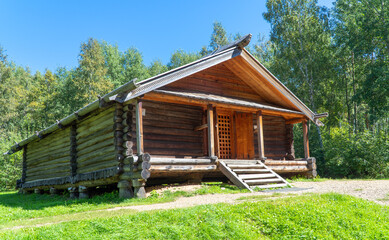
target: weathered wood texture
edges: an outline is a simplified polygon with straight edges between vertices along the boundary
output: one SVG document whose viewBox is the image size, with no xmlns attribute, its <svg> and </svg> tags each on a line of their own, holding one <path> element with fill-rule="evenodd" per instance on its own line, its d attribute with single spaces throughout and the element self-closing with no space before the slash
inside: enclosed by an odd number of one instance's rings
<svg viewBox="0 0 389 240">
<path fill-rule="evenodd" d="M 116 151 L 114 143 L 114 131 L 117 129 L 122 129 L 123 127 L 120 123 L 114 124 L 115 107 L 112 106 L 97 114 L 82 121 L 77 124 L 77 173 L 85 173 L 117 166 L 116 155 Z"/>
<path fill-rule="evenodd" d="M 182 90 L 204 93 L 211 93 L 217 95 L 251 101 L 259 103 L 265 103 L 257 93 L 250 87 L 238 77 L 222 64 L 218 65 L 210 68 L 170 84 L 160 89 L 178 91 Z"/>
<path fill-rule="evenodd" d="M 202 117 L 203 111 L 201 107 L 190 106 L 177 104 L 162 103 L 147 101 L 143 101 L 143 113 L 144 111 L 143 123 L 144 151 L 152 155 L 169 156 L 175 156 L 179 157 L 188 156 L 203 156 L 203 131 L 195 131 L 194 128 L 202 124 Z M 131 128 L 132 130 L 132 142 L 136 145 L 135 113 L 133 108 L 133 116 Z M 136 146 L 133 147 L 135 152 Z"/>
<path fill-rule="evenodd" d="M 269 159 L 283 159 L 287 156 L 288 150 L 287 145 L 288 147 L 287 137 L 286 133 L 285 120 L 281 117 L 272 116 L 268 116 L 264 115 L 263 118 L 263 128 L 264 146 L 265 156 Z M 258 159 L 259 156 L 258 151 L 258 139 L 256 136 L 254 139 L 255 155 Z M 256 126 L 258 121 L 254 115 L 253 121 Z M 257 133 L 254 134 L 257 135 Z"/>
<path fill-rule="evenodd" d="M 67 127 L 56 132 L 43 139 L 31 143 L 27 145 L 26 152 L 26 173 L 25 180 L 26 182 L 40 179 L 44 179 L 54 177 L 64 177 L 70 175 L 70 138 L 69 140 L 70 132 L 70 127 Z"/>
</svg>

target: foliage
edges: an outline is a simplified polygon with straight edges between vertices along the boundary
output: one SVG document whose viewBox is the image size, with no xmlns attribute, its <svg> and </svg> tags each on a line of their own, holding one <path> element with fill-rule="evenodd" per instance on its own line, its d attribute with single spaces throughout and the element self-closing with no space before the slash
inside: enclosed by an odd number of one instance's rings
<svg viewBox="0 0 389 240">
<path fill-rule="evenodd" d="M 127 213 L 121 216 L 101 216 L 97 218 L 65 222 L 47 226 L 14 230 L 7 230 L 0 233 L 1 238 L 12 239 L 67 239 L 71 238 L 90 239 L 221 239 L 385 239 L 389 232 L 389 228 L 386 222 L 389 216 L 388 208 L 368 201 L 349 196 L 336 194 L 317 195 L 282 198 L 274 200 L 258 199 L 254 202 L 251 201 L 233 205 L 226 204 L 206 205 L 183 209 L 175 209 L 152 212 L 132 213 Z"/>
</svg>

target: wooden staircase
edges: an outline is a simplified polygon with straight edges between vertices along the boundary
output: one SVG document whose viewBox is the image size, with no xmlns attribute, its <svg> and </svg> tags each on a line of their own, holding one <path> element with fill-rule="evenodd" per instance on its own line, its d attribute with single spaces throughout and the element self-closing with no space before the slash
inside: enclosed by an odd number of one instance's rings
<svg viewBox="0 0 389 240">
<path fill-rule="evenodd" d="M 256 188 L 262 189 L 283 187 L 290 186 L 288 182 L 273 171 L 260 161 L 258 160 L 218 160 L 218 167 L 225 176 L 233 183 L 240 188 L 246 188 L 252 192 Z"/>
</svg>

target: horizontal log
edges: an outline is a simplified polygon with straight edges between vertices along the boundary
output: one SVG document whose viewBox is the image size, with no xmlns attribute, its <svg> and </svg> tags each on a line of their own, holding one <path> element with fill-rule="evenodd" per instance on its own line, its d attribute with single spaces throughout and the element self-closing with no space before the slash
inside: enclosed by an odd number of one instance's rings
<svg viewBox="0 0 389 240">
<path fill-rule="evenodd" d="M 175 116 L 171 116 L 161 113 L 162 114 L 158 114 L 151 112 L 147 112 L 147 114 L 144 118 L 144 120 L 150 120 L 157 119 L 161 121 L 167 122 L 176 123 L 190 124 L 195 126 L 197 124 L 201 124 L 200 119 L 202 118 L 200 117 L 188 119 L 189 118 L 182 118 Z M 135 122 L 135 117 L 133 116 L 132 115 L 131 122 Z"/>
<path fill-rule="evenodd" d="M 77 150 L 77 155 L 80 156 L 89 153 L 93 151 L 100 151 L 98 150 L 108 146 L 113 146 L 114 140 L 113 142 L 113 138 L 103 138 L 101 139 L 96 139 L 95 141 L 89 142 L 90 143 L 88 144 L 84 144 L 84 146 L 82 147 L 78 147 Z"/>
<path fill-rule="evenodd" d="M 65 156 L 60 158 L 56 158 L 48 161 L 44 161 L 28 162 L 27 165 L 28 168 L 39 167 L 49 165 L 53 165 L 53 164 L 69 162 L 70 160 L 70 156 L 68 155 Z"/>
<path fill-rule="evenodd" d="M 144 100 L 143 103 L 144 103 L 144 107 L 148 107 L 152 108 L 161 109 L 169 111 L 171 110 L 175 110 L 179 112 L 189 112 L 191 113 L 195 111 L 202 111 L 202 108 L 200 107 L 184 105 L 184 104 L 163 103 L 156 101 L 152 101 Z"/>
<path fill-rule="evenodd" d="M 150 169 L 151 174 L 154 172 L 202 172 L 207 171 L 205 172 L 212 171 L 217 171 L 217 166 L 214 164 L 211 164 L 207 165 L 152 165 Z"/>
<path fill-rule="evenodd" d="M 112 106 L 109 107 L 102 110 L 99 110 L 89 114 L 88 116 L 77 123 L 78 125 L 82 124 L 81 125 L 87 124 L 96 120 L 96 118 L 100 118 L 109 115 L 111 115 L 113 119 L 113 113 L 115 110 L 116 109 Z"/>
<path fill-rule="evenodd" d="M 170 149 L 181 148 L 189 150 L 189 149 L 193 149 L 202 150 L 202 143 L 200 142 L 174 142 L 163 141 L 149 140 L 145 139 L 144 142 L 145 149 L 146 148 L 153 148 L 151 149 L 158 148 L 163 148 Z"/>
<path fill-rule="evenodd" d="M 112 161 L 116 163 L 114 164 L 118 164 L 114 150 L 113 152 L 108 152 L 92 158 L 88 159 L 84 161 L 80 161 L 77 163 L 77 167 L 80 168 L 82 168 L 92 164 L 103 162 L 110 162 Z"/>
<path fill-rule="evenodd" d="M 175 136 L 197 136 L 201 137 L 202 135 L 202 133 L 197 131 L 193 131 L 193 129 L 176 129 L 172 128 L 168 129 L 161 128 L 149 126 L 144 126 L 144 133 L 147 134 L 163 134 Z"/>
<path fill-rule="evenodd" d="M 96 158 L 98 156 L 104 155 L 108 153 L 113 153 L 113 157 L 117 156 L 116 155 L 115 153 L 116 153 L 114 146 L 112 145 L 113 146 L 108 146 L 104 148 L 99 149 L 98 151 L 94 151 L 83 155 L 78 156 L 77 162 L 81 164 L 84 161 L 88 160 L 92 158 Z"/>
<path fill-rule="evenodd" d="M 54 150 L 59 148 L 60 147 L 69 146 L 70 144 L 70 132 L 69 135 L 63 137 L 63 138 L 55 140 L 51 140 L 50 142 L 44 141 L 46 142 L 37 142 L 40 143 L 33 146 L 29 146 L 28 149 L 28 153 L 26 154 L 32 155 L 42 152 Z"/>
<path fill-rule="evenodd" d="M 268 167 L 277 173 L 293 173 L 306 172 L 310 170 L 305 166 L 270 166 Z"/>
<path fill-rule="evenodd" d="M 32 166 L 36 166 L 42 164 L 46 164 L 49 162 L 58 160 L 61 161 L 60 159 L 69 159 L 70 162 L 70 153 L 68 149 L 68 151 L 64 151 L 60 153 L 46 155 L 36 159 L 27 159 L 27 165 L 28 167 Z"/>
<path fill-rule="evenodd" d="M 60 177 L 65 177 L 70 176 L 70 171 L 69 173 L 67 172 L 63 172 L 61 173 L 57 173 L 41 175 L 36 176 L 32 177 L 27 176 L 26 178 L 26 182 L 31 181 L 39 180 L 42 179 L 46 179 Z"/>
<path fill-rule="evenodd" d="M 150 162 L 153 165 L 198 165 L 211 164 L 213 160 L 209 159 L 188 159 L 170 158 L 157 158 L 153 156 L 152 155 Z"/>
<path fill-rule="evenodd" d="M 302 165 L 304 166 L 308 164 L 307 161 L 301 161 L 287 160 L 283 161 L 277 160 L 265 160 L 263 163 L 268 166 L 278 165 L 283 166 L 287 165 L 290 166 L 298 165 Z"/>
<path fill-rule="evenodd" d="M 77 173 L 84 173 L 96 171 L 101 170 L 105 168 L 114 167 L 118 164 L 117 163 L 116 161 L 108 161 L 104 162 L 101 162 L 94 164 L 82 167 L 77 169 Z"/>
<path fill-rule="evenodd" d="M 159 134 L 155 134 L 145 133 L 144 136 L 144 141 L 149 140 L 171 141 L 184 142 L 193 142 L 195 143 L 202 142 L 202 136 L 184 136 L 186 135 L 181 136 L 169 135 Z"/>
<path fill-rule="evenodd" d="M 82 149 L 92 145 L 96 143 L 101 141 L 105 141 L 111 138 L 113 139 L 114 137 L 114 133 L 112 130 L 112 128 L 108 127 L 108 128 L 98 131 L 92 134 L 85 138 L 78 139 L 77 142 L 77 149 Z"/>
<path fill-rule="evenodd" d="M 47 174 L 51 174 L 64 173 L 66 172 L 67 174 L 68 172 L 69 176 L 71 171 L 70 164 L 58 164 L 56 165 L 46 166 L 38 168 L 28 169 L 27 172 L 27 176 L 28 176 L 32 177 L 41 175 L 44 176 Z"/>
<path fill-rule="evenodd" d="M 101 130 L 111 128 L 109 129 L 113 130 L 113 126 L 114 124 L 112 120 L 113 119 L 109 119 L 105 121 L 98 124 L 94 125 L 90 127 L 85 128 L 84 130 L 77 131 L 77 140 L 81 138 L 85 137 L 94 133 Z"/>
<path fill-rule="evenodd" d="M 159 155 L 178 156 L 195 156 L 199 157 L 203 156 L 202 149 L 196 150 L 188 151 L 185 149 L 178 148 L 176 149 L 166 149 L 148 148 L 146 145 L 145 148 L 145 152 L 147 152 L 151 154 L 152 155 Z"/>
</svg>

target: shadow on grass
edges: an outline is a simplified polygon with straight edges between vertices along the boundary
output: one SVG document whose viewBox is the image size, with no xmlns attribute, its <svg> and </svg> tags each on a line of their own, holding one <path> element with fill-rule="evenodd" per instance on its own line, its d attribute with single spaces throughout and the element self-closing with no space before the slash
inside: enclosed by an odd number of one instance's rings
<svg viewBox="0 0 389 240">
<path fill-rule="evenodd" d="M 117 190 L 107 193 L 96 195 L 88 199 L 70 199 L 68 195 L 33 194 L 35 193 L 27 194 L 19 194 L 16 192 L 6 192 L 0 193 L 0 208 L 2 206 L 10 208 L 17 208 L 25 210 L 40 210 L 51 207 L 63 206 L 64 207 L 75 207 L 78 205 L 90 205 L 94 206 L 101 205 L 136 205 L 149 204 L 173 201 L 179 197 L 188 197 L 198 195 L 222 193 L 228 194 L 229 193 L 236 193 L 249 192 L 246 190 L 241 190 L 235 186 L 219 182 L 210 182 L 206 183 L 202 183 L 202 187 L 192 192 L 178 191 L 172 191 L 166 190 L 162 193 L 158 193 L 154 191 L 150 192 L 150 196 L 144 199 L 135 198 L 127 199 L 118 198 L 118 192 Z"/>
<path fill-rule="evenodd" d="M 106 193 L 102 195 L 97 195 L 91 198 L 87 199 L 69 199 L 69 196 L 63 195 L 36 194 L 33 193 L 29 194 L 20 194 L 16 192 L 12 192 L 0 193 L 0 206 L 15 208 L 21 208 L 25 210 L 40 210 L 48 207 L 65 206 L 84 203 L 96 205 L 105 204 L 118 204 L 129 200 L 127 199 L 122 199 L 118 197 L 118 193 L 114 191 L 110 193 Z"/>
</svg>

